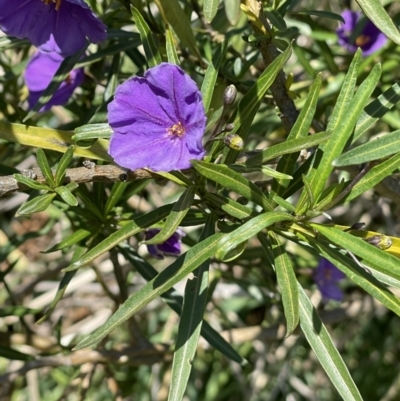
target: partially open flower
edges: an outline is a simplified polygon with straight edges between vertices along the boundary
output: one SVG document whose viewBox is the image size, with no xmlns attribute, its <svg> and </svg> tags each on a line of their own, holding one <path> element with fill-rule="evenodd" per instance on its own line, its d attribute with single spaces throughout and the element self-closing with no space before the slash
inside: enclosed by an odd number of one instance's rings
<svg viewBox="0 0 400 401">
<path fill-rule="evenodd" d="M 47 53 L 37 52 L 30 60 L 27 65 L 25 73 L 25 78 L 26 84 L 29 90 L 29 94 L 28 101 L 30 110 L 33 107 L 49 84 L 63 61 L 63 59 L 58 53 Z M 40 111 L 46 111 L 55 105 L 62 105 L 68 102 L 71 97 L 73 92 L 84 80 L 84 74 L 83 69 L 73 69 L 65 80 L 64 80 L 48 102 L 42 107 Z"/>
<path fill-rule="evenodd" d="M 203 158 L 205 151 L 202 144 L 202 139 L 205 130 L 206 118 L 201 94 L 193 80 L 179 66 L 163 63 L 148 70 L 143 77 L 134 77 L 127 80 L 117 88 L 114 100 L 108 105 L 108 119 L 113 132 L 110 143 L 109 152 L 117 164 L 131 170 L 142 168 L 148 168 L 154 171 L 168 171 L 186 169 L 191 167 L 190 160 L 195 159 L 199 160 Z"/>
<path fill-rule="evenodd" d="M 329 261 L 323 258 L 321 258 L 319 263 L 316 269 L 314 270 L 313 275 L 314 280 L 318 287 L 325 301 L 326 300 L 330 300 L 343 301 L 343 294 L 341 290 L 338 285 L 339 281 L 345 278 L 345 274 L 341 271 Z"/>
<path fill-rule="evenodd" d="M 91 43 L 99 43 L 107 38 L 106 27 L 92 12 L 86 3 L 82 0 L 0 0 L 0 28 L 8 35 L 20 38 L 26 38 L 43 51 L 60 53 L 64 58 L 84 48 L 88 38 Z"/>
<path fill-rule="evenodd" d="M 163 259 L 165 255 L 170 255 L 175 256 L 180 255 L 181 251 L 181 239 L 185 234 L 182 229 L 177 229 L 173 235 L 168 239 L 164 243 L 156 245 L 147 245 L 148 250 L 150 254 L 155 258 L 159 259 Z M 145 232 L 145 239 L 148 240 L 152 238 L 157 235 L 161 231 L 158 229 L 150 229 Z"/>
<path fill-rule="evenodd" d="M 337 29 L 338 41 L 339 45 L 343 46 L 350 52 L 354 53 L 359 46 L 361 48 L 364 56 L 368 56 L 378 50 L 386 44 L 387 38 L 373 23 L 364 17 L 363 19 L 361 12 L 355 12 L 350 10 L 346 10 L 341 14 L 345 22 L 341 27 Z"/>
</svg>

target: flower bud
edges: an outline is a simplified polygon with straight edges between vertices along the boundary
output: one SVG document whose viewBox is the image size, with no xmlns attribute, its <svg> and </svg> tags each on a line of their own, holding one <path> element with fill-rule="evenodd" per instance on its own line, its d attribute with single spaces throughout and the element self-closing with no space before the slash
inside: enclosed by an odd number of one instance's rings
<svg viewBox="0 0 400 401">
<path fill-rule="evenodd" d="M 382 250 L 385 250 L 391 247 L 392 243 L 392 242 L 391 238 L 385 235 L 374 235 L 374 236 L 363 239 L 370 244 Z"/>
<path fill-rule="evenodd" d="M 224 106 L 229 106 L 233 104 L 236 98 L 237 92 L 237 91 L 236 87 L 232 84 L 225 89 L 223 97 L 223 102 Z"/>
<path fill-rule="evenodd" d="M 225 132 L 229 132 L 233 130 L 234 129 L 234 125 L 233 123 L 230 123 L 226 124 L 226 125 L 224 129 Z"/>
<path fill-rule="evenodd" d="M 223 140 L 225 145 L 229 147 L 230 149 L 234 150 L 239 151 L 243 150 L 244 146 L 244 144 L 243 140 L 240 136 L 231 134 L 225 136 Z"/>
</svg>

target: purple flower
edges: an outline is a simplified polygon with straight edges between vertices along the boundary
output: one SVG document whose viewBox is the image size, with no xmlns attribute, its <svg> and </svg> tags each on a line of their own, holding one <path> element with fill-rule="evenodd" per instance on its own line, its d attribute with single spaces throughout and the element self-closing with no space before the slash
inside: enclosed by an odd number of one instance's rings
<svg viewBox="0 0 400 401">
<path fill-rule="evenodd" d="M 364 56 L 368 56 L 378 50 L 385 45 L 387 38 L 369 19 L 361 18 L 361 13 L 348 10 L 346 10 L 341 14 L 345 22 L 336 32 L 338 36 L 338 43 L 350 52 L 354 53 L 359 46 L 361 48 Z"/>
<path fill-rule="evenodd" d="M 179 255 L 181 252 L 181 239 L 185 234 L 182 229 L 177 229 L 173 235 L 168 239 L 164 243 L 156 245 L 147 245 L 148 250 L 151 255 L 155 258 L 159 259 L 163 259 L 165 255 Z M 145 239 L 148 240 L 152 238 L 161 231 L 158 229 L 150 229 L 145 232 Z"/>
<path fill-rule="evenodd" d="M 343 294 L 341 290 L 338 286 L 339 281 L 345 278 L 345 274 L 338 269 L 332 263 L 325 259 L 321 257 L 319 264 L 313 273 L 313 278 L 319 289 L 324 299 L 326 300 L 333 299 L 331 300 L 342 301 L 343 299 Z"/>
<path fill-rule="evenodd" d="M 86 37 L 93 43 L 99 43 L 107 38 L 106 27 L 92 12 L 86 3 L 82 0 L 0 0 L 0 28 L 8 35 L 27 39 L 43 51 L 60 53 L 64 57 L 73 54 L 86 46 Z"/>
<path fill-rule="evenodd" d="M 190 159 L 202 159 L 205 153 L 202 143 L 202 138 L 205 130 L 206 118 L 201 94 L 193 80 L 179 66 L 163 63 L 148 70 L 143 77 L 134 77 L 127 80 L 117 88 L 114 100 L 108 105 L 108 117 L 110 125 L 114 131 L 110 142 L 109 153 L 120 166 L 133 170 L 140 168 L 148 168 L 154 171 L 170 171 L 191 168 Z"/>
<path fill-rule="evenodd" d="M 28 101 L 30 110 L 33 107 L 39 98 L 50 83 L 56 72 L 63 60 L 63 59 L 58 53 L 48 53 L 36 52 L 32 58 L 28 62 L 25 73 L 25 78 L 26 84 L 29 90 L 29 94 Z M 62 105 L 67 103 L 76 87 L 77 87 L 84 81 L 84 74 L 83 69 L 73 69 L 68 76 L 53 95 L 51 99 L 42 107 L 40 111 L 47 111 L 54 105 Z"/>
</svg>

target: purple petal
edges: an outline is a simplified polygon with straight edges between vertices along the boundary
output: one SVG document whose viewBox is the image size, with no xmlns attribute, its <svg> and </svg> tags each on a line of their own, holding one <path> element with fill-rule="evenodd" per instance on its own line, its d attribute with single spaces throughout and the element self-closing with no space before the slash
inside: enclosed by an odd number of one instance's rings
<svg viewBox="0 0 400 401">
<path fill-rule="evenodd" d="M 143 77 L 134 77 L 127 80 L 117 88 L 114 99 L 108 106 L 108 121 L 114 132 L 110 140 L 109 154 L 114 158 L 115 162 L 123 167 L 133 170 L 140 168 L 149 168 L 155 171 L 167 171 L 191 168 L 190 159 L 201 159 L 205 153 L 202 143 L 205 128 L 206 118 L 201 95 L 194 81 L 179 67 L 167 63 L 163 63 L 148 70 Z"/>
<path fill-rule="evenodd" d="M 158 259 L 162 259 L 166 255 L 170 255 L 175 256 L 181 254 L 181 239 L 185 234 L 182 230 L 178 228 L 174 234 L 168 239 L 164 243 L 156 245 L 147 245 L 149 253 L 154 257 Z M 145 232 L 145 236 L 146 240 L 152 238 L 161 231 L 158 229 L 150 229 Z"/>
<path fill-rule="evenodd" d="M 30 60 L 27 65 L 25 73 L 25 78 L 26 84 L 29 90 L 29 99 L 28 97 L 29 108 L 32 108 L 40 97 L 49 84 L 63 60 L 63 59 L 58 53 L 45 53 L 37 52 Z M 62 105 L 67 103 L 76 87 L 77 87 L 83 82 L 84 76 L 83 69 L 75 69 L 70 72 L 68 77 L 60 86 L 46 105 L 42 107 L 41 111 L 49 110 L 54 105 Z"/>
<path fill-rule="evenodd" d="M 87 5 L 83 0 L 61 0 L 60 7 L 56 11 L 56 3 L 51 2 L 47 5 L 41 0 L 0 0 L 0 28 L 9 35 L 30 40 L 35 46 L 40 47 L 42 51 L 50 52 L 55 51 L 65 57 L 85 48 L 87 36 L 92 43 L 98 43 L 106 39 L 107 35 L 106 30 L 106 26 L 95 16 Z"/>
<path fill-rule="evenodd" d="M 362 50 L 364 57 L 372 54 L 384 46 L 387 41 L 387 37 L 370 21 L 361 18 L 361 13 L 348 10 L 346 10 L 341 14 L 345 22 L 342 26 L 338 28 L 336 32 L 338 36 L 338 43 L 352 53 L 356 51 L 359 46 Z M 365 24 L 362 27 L 358 24 Z M 361 32 L 356 31 L 361 29 Z"/>
<path fill-rule="evenodd" d="M 343 300 L 343 294 L 338 285 L 339 281 L 345 278 L 345 274 L 338 269 L 332 263 L 322 257 L 319 264 L 313 273 L 313 278 L 319 289 L 321 293 L 325 299 L 331 299 L 339 301 Z"/>
</svg>

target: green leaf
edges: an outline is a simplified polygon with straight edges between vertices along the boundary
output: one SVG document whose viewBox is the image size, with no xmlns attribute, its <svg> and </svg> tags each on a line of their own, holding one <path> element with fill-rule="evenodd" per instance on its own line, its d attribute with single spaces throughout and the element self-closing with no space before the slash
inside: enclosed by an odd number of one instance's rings
<svg viewBox="0 0 400 401">
<path fill-rule="evenodd" d="M 259 215 L 246 222 L 237 229 L 229 233 L 224 235 L 218 244 L 218 249 L 215 255 L 217 259 L 222 260 L 226 257 L 227 254 L 239 245 L 256 235 L 263 229 L 277 222 L 293 220 L 295 218 L 287 213 L 279 212 L 267 212 Z"/>
<path fill-rule="evenodd" d="M 56 195 L 56 193 L 51 193 L 49 194 L 41 195 L 34 198 L 25 203 L 18 209 L 16 213 L 16 217 L 33 214 L 33 213 L 40 212 L 46 210 L 48 206 L 49 206 Z"/>
<path fill-rule="evenodd" d="M 105 139 L 109 139 L 114 131 L 111 128 L 108 123 L 101 123 L 97 124 L 89 124 L 81 126 L 75 129 L 72 139 L 77 146 L 83 148 L 90 148 L 94 143 L 96 141 L 101 138 Z"/>
<path fill-rule="evenodd" d="M 343 115 L 338 111 L 337 116 L 342 115 L 342 119 L 335 124 L 332 136 L 323 146 L 323 155 L 317 169 L 310 179 L 310 182 L 315 199 L 317 200 L 323 190 L 330 175 L 334 168 L 332 164 L 333 160 L 341 154 L 352 133 L 356 123 L 363 109 L 378 81 L 381 73 L 381 68 L 379 64 L 374 66 L 368 77 L 361 83 L 354 97 L 348 105 Z M 343 107 L 345 103 L 341 104 L 337 103 L 335 109 Z M 330 122 L 327 129 L 332 129 Z"/>
<path fill-rule="evenodd" d="M 0 122 L 0 138 L 7 141 L 41 149 L 48 149 L 63 153 L 68 149 L 68 146 L 73 144 L 71 132 L 57 129 L 30 126 L 19 124 Z M 91 159 L 102 160 L 111 162 L 112 158 L 107 154 L 108 145 L 108 141 L 100 139 L 89 149 L 75 148 L 74 153 L 75 155 Z"/>
<path fill-rule="evenodd" d="M 193 278 L 187 280 L 185 288 L 183 306 L 179 324 L 171 375 L 171 382 L 169 390 L 168 401 L 182 401 L 190 374 L 192 365 L 190 362 L 194 358 L 203 322 L 203 318 L 207 303 L 207 296 L 209 277 L 209 269 L 210 259 L 208 259 L 193 271 Z M 215 224 L 214 217 L 210 216 L 200 237 L 199 242 L 203 241 L 215 233 Z"/>
<path fill-rule="evenodd" d="M 365 260 L 370 268 L 376 270 L 396 279 L 400 279 L 400 269 L 399 258 L 396 257 L 374 246 L 369 244 L 365 241 L 346 232 L 340 230 L 334 227 L 328 227 L 318 224 L 312 223 L 309 225 L 336 245 L 344 249 Z"/>
<path fill-rule="evenodd" d="M 13 306 L 5 306 L 1 308 L 0 309 L 0 316 L 1 318 L 9 316 L 16 316 L 20 317 L 28 315 L 33 315 L 41 312 L 41 309 L 34 309 L 22 306 L 23 305 L 17 305 Z"/>
<path fill-rule="evenodd" d="M 228 358 L 238 363 L 243 365 L 247 363 L 220 334 L 209 325 L 207 321 L 204 321 L 201 329 L 201 334 L 208 343 Z M 122 243 L 118 247 L 122 254 L 147 281 L 154 279 L 158 273 L 154 267 L 137 255 L 137 254 L 130 245 L 126 243 Z M 176 290 L 172 287 L 168 291 L 164 292 L 161 296 L 170 307 L 179 315 L 181 315 L 183 301 L 182 296 L 178 295 Z"/>
<path fill-rule="evenodd" d="M 55 184 L 57 187 L 61 185 L 62 184 L 65 177 L 66 171 L 72 160 L 74 151 L 74 146 L 70 146 L 67 150 L 63 155 L 57 166 L 56 170 L 55 179 Z"/>
<path fill-rule="evenodd" d="M 201 90 L 205 112 L 208 113 L 216 84 L 217 79 L 219 70 L 223 61 L 225 57 L 228 42 L 224 41 L 217 49 L 213 57 L 211 62 L 208 67 L 201 87 Z"/>
<path fill-rule="evenodd" d="M 302 10 L 300 11 L 296 11 L 296 14 L 305 15 L 311 15 L 323 18 L 326 18 L 339 21 L 343 23 L 345 23 L 345 22 L 342 16 L 338 14 L 329 11 L 313 10 Z"/>
<path fill-rule="evenodd" d="M 165 22 L 170 24 L 174 30 L 176 34 L 184 46 L 188 47 L 191 53 L 201 60 L 202 60 L 201 54 L 197 46 L 196 38 L 195 37 L 188 17 L 177 0 L 155 0 L 155 2 L 159 8 L 161 14 L 166 20 Z"/>
<path fill-rule="evenodd" d="M 25 122 L 35 115 L 42 107 L 44 105 L 49 101 L 60 86 L 67 78 L 69 74 L 75 66 L 81 57 L 85 52 L 89 43 L 87 40 L 86 46 L 78 52 L 64 59 L 58 69 L 51 81 L 47 87 L 43 92 L 38 100 L 30 111 L 22 121 Z"/>
<path fill-rule="evenodd" d="M 203 8 L 204 16 L 206 20 L 207 23 L 211 23 L 215 16 L 217 12 L 218 8 L 219 0 L 204 0 Z"/>
<path fill-rule="evenodd" d="M 173 34 L 172 30 L 168 27 L 167 26 L 166 33 L 166 50 L 168 62 L 172 64 L 179 65 L 180 65 L 179 58 L 175 47 L 175 43 Z"/>
<path fill-rule="evenodd" d="M 367 292 L 395 313 L 400 316 L 400 299 L 391 293 L 387 287 L 371 274 L 361 267 L 348 256 L 343 255 L 338 249 L 331 248 L 328 243 L 319 239 L 317 241 L 311 238 L 306 239 L 316 250 L 317 248 L 319 254 L 331 262 L 348 277 Z M 372 270 L 375 273 L 381 274 L 383 273 Z M 389 276 L 384 275 L 389 279 Z"/>
<path fill-rule="evenodd" d="M 80 228 L 76 231 L 64 239 L 59 243 L 53 246 L 49 249 L 41 253 L 50 253 L 58 250 L 62 250 L 78 243 L 88 237 L 92 234 L 92 231 Z"/>
<path fill-rule="evenodd" d="M 353 149 L 341 155 L 333 161 L 333 166 L 345 166 L 365 163 L 371 161 L 385 158 L 395 153 L 400 152 L 400 129 L 368 142 Z"/>
<path fill-rule="evenodd" d="M 170 212 L 173 206 L 174 205 L 165 205 L 155 210 L 145 214 L 135 219 L 112 234 L 107 238 L 88 251 L 83 257 L 73 263 L 62 271 L 73 271 L 91 262 L 99 256 L 111 249 L 126 239 L 136 234 L 153 225 L 166 217 Z"/>
<path fill-rule="evenodd" d="M 396 83 L 387 89 L 376 99 L 365 107 L 357 122 L 352 140 L 353 143 L 372 126 L 377 121 L 387 113 L 400 99 L 400 85 Z"/>
<path fill-rule="evenodd" d="M 294 272 L 292 264 L 288 255 L 285 250 L 284 246 L 273 232 L 269 231 L 269 236 L 272 247 L 272 252 L 274 259 L 275 270 L 279 287 L 280 287 L 285 316 L 287 327 L 286 332 L 286 336 L 291 335 L 298 325 L 299 321 L 299 297 L 296 276 Z M 268 242 L 265 236 L 261 232 L 258 237 L 263 248 L 268 248 Z"/>
<path fill-rule="evenodd" d="M 38 148 L 36 152 L 36 155 L 37 161 L 42 173 L 44 176 L 48 185 L 52 188 L 56 187 L 55 186 L 55 180 L 51 169 L 44 151 L 40 148 Z"/>
<path fill-rule="evenodd" d="M 232 190 L 257 204 L 270 211 L 273 209 L 272 204 L 265 196 L 261 190 L 253 183 L 225 165 L 221 165 L 204 162 L 195 161 L 191 160 L 194 167 L 200 174 L 209 179 L 220 184 L 224 187 Z"/>
<path fill-rule="evenodd" d="M 226 16 L 230 24 L 230 25 L 235 26 L 240 16 L 240 0 L 224 0 L 224 7 Z"/>
<path fill-rule="evenodd" d="M 182 255 L 173 263 L 135 293 L 128 298 L 125 302 L 109 319 L 102 327 L 97 330 L 90 336 L 78 344 L 75 349 L 81 349 L 97 343 L 118 326 L 134 315 L 154 299 L 162 294 L 185 277 L 213 255 L 216 251 L 218 242 L 221 237 L 221 233 L 216 233 L 193 247 L 189 251 Z"/>
<path fill-rule="evenodd" d="M 78 202 L 74 195 L 71 192 L 66 186 L 60 186 L 56 188 L 55 187 L 55 192 L 70 206 L 77 206 L 78 204 Z"/>
<path fill-rule="evenodd" d="M 315 114 L 319 94 L 322 81 L 322 75 L 318 74 L 314 81 L 313 85 L 311 87 L 304 105 L 294 125 L 291 130 L 285 143 L 294 140 L 307 137 Z M 284 155 L 278 163 L 276 170 L 282 173 L 291 175 L 294 171 L 299 154 L 299 152 L 295 152 L 291 154 Z M 289 184 L 288 179 L 282 178 L 273 184 L 273 189 L 280 195 Z"/>
<path fill-rule="evenodd" d="M 347 401 L 362 401 L 362 397 L 352 379 L 349 372 L 338 351 L 334 345 L 327 330 L 314 307 L 301 286 L 298 283 L 300 307 L 300 325 L 311 347 L 315 353 L 325 371 L 343 399 Z"/>
<path fill-rule="evenodd" d="M 20 174 L 13 174 L 13 177 L 19 182 L 29 187 L 30 188 L 38 190 L 43 190 L 50 191 L 53 189 L 48 186 L 44 184 L 42 184 L 34 180 L 24 176 Z"/>
<path fill-rule="evenodd" d="M 150 239 L 142 242 L 147 245 L 160 244 L 164 242 L 168 239 L 174 234 L 177 229 L 193 203 L 195 192 L 195 186 L 190 186 L 184 191 L 178 200 L 173 207 L 171 212 L 168 216 L 164 225 L 161 230 L 157 235 Z"/>
<path fill-rule="evenodd" d="M 149 67 L 154 67 L 161 64 L 162 60 L 158 50 L 154 42 L 151 30 L 137 8 L 131 5 L 131 12 L 136 25 L 140 35 L 147 61 Z"/>
<path fill-rule="evenodd" d="M 217 207 L 223 210 L 224 212 L 233 217 L 240 220 L 250 217 L 252 213 L 251 209 L 229 198 L 219 194 L 211 193 L 205 193 L 204 199 L 210 202 Z"/>
<path fill-rule="evenodd" d="M 320 132 L 322 133 L 315 134 L 305 137 L 290 140 L 274 145 L 251 157 L 245 162 L 245 166 L 253 166 L 262 164 L 266 162 L 282 155 L 298 152 L 303 149 L 306 149 L 320 144 L 326 141 L 331 138 L 332 134 L 331 132 Z"/>
<path fill-rule="evenodd" d="M 399 168 L 400 160 L 400 154 L 398 154 L 393 156 L 389 159 L 374 167 L 370 170 L 367 173 L 354 187 L 346 197 L 344 201 L 348 202 L 366 192 L 367 190 L 372 188 L 380 182 Z"/>
<path fill-rule="evenodd" d="M 265 14 L 268 19 L 270 23 L 273 27 L 278 29 L 278 30 L 283 32 L 287 30 L 287 26 L 285 20 L 277 10 L 268 10 L 264 12 L 266 13 Z"/>
<path fill-rule="evenodd" d="M 33 356 L 16 350 L 10 347 L 4 345 L 0 345 L 0 357 L 11 360 L 31 361 L 35 359 Z"/>
<path fill-rule="evenodd" d="M 76 273 L 76 269 L 75 271 L 67 272 L 62 278 L 59 284 L 58 289 L 55 296 L 53 300 L 44 314 L 35 324 L 40 324 L 49 318 L 52 313 L 56 307 L 58 303 L 62 298 L 66 290 L 68 285 Z M 74 262 L 80 258 L 88 249 L 80 246 L 77 246 L 74 251 L 71 262 Z"/>
<path fill-rule="evenodd" d="M 127 188 L 127 183 L 121 182 L 117 182 L 115 183 L 114 183 L 110 194 L 107 199 L 106 204 L 104 208 L 104 215 L 107 216 L 118 202 L 121 198 Z"/>
<path fill-rule="evenodd" d="M 248 129 L 267 91 L 273 83 L 283 66 L 289 58 L 292 50 L 290 45 L 288 48 L 273 61 L 263 72 L 251 88 L 242 98 L 238 104 L 235 112 L 236 114 L 233 123 L 234 129 L 229 133 L 234 134 L 238 134 L 244 141 L 246 138 L 248 133 Z M 228 154 L 225 162 L 228 164 L 234 162 L 239 152 L 231 150 Z M 245 125 L 246 121 L 248 126 L 245 130 L 241 131 L 240 129 L 242 125 Z"/>
<path fill-rule="evenodd" d="M 392 20 L 389 16 L 379 0 L 356 0 L 361 9 L 362 9 L 372 23 L 389 38 L 395 42 L 396 44 L 400 45 L 400 35 L 398 30 Z"/>
</svg>

